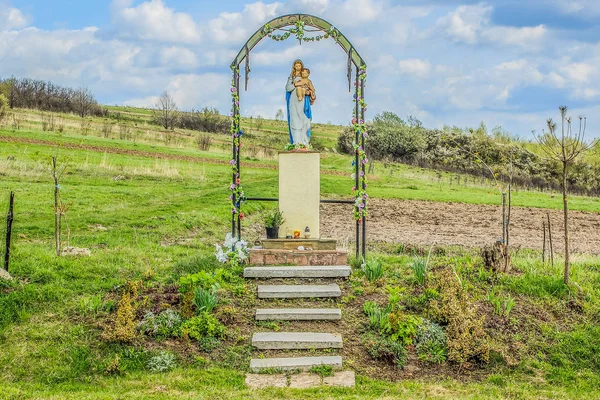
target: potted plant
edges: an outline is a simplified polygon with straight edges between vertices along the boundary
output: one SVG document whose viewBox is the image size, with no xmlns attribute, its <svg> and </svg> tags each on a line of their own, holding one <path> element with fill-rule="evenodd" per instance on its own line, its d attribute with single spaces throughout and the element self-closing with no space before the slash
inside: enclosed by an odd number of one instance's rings
<svg viewBox="0 0 600 400">
<path fill-rule="evenodd" d="M 264 219 L 264 223 L 266 230 L 267 235 L 267 239 L 278 239 L 278 232 L 279 228 L 285 221 L 283 214 L 279 209 L 272 209 L 265 214 Z"/>
</svg>

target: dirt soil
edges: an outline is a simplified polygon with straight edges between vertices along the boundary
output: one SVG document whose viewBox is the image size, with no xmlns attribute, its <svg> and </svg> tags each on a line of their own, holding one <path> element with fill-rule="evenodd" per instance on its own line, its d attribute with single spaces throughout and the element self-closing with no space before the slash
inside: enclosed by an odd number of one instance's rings
<svg viewBox="0 0 600 400">
<path fill-rule="evenodd" d="M 390 242 L 417 245 L 457 245 L 467 247 L 480 247 L 494 242 L 502 237 L 501 224 L 502 218 L 500 206 L 481 205 L 390 199 L 371 199 L 369 206 L 369 217 L 367 221 L 367 234 L 370 241 Z M 547 220 L 546 213 L 550 214 L 554 252 L 562 253 L 564 249 L 564 237 L 562 233 L 562 210 L 512 207 L 510 241 L 513 247 L 541 250 L 543 243 L 542 221 Z M 569 211 L 570 225 L 571 251 L 575 253 L 600 254 L 600 213 Z M 355 222 L 353 218 L 352 205 L 338 204 L 321 204 L 321 236 L 336 238 L 343 242 L 354 242 Z"/>
</svg>

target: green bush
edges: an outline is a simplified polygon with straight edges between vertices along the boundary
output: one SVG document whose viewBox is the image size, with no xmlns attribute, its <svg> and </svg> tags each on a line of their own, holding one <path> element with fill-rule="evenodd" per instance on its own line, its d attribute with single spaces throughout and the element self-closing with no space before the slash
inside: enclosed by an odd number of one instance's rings
<svg viewBox="0 0 600 400">
<path fill-rule="evenodd" d="M 220 323 L 217 318 L 205 311 L 203 311 L 197 316 L 191 318 L 183 323 L 181 330 L 183 336 L 193 339 L 197 341 L 201 341 L 205 337 L 220 338 L 224 337 L 226 329 L 224 325 Z"/>
<path fill-rule="evenodd" d="M 152 336 L 159 340 L 177 335 L 182 323 L 182 318 L 178 313 L 170 309 L 161 312 L 158 316 L 154 312 L 149 312 L 145 314 L 142 321 L 137 325 L 141 332 L 147 335 Z"/>
<path fill-rule="evenodd" d="M 219 268 L 212 272 L 203 271 L 193 274 L 189 274 L 180 278 L 180 282 L 179 283 L 181 292 L 185 293 L 189 291 L 193 291 L 197 286 L 206 289 L 210 289 L 217 285 L 233 282 L 235 279 L 234 275 L 230 271 L 223 268 Z"/>
<path fill-rule="evenodd" d="M 392 339 L 374 334 L 371 333 L 363 336 L 363 344 L 366 346 L 368 354 L 374 359 L 383 360 L 396 365 L 399 368 L 403 368 L 406 363 L 407 355 L 407 351 L 404 345 Z"/>
<path fill-rule="evenodd" d="M 423 320 L 422 324 L 417 329 L 415 340 L 415 347 L 418 355 L 421 360 L 434 363 L 442 363 L 446 360 L 447 354 L 447 340 L 445 332 L 441 326 L 428 320 Z"/>
<path fill-rule="evenodd" d="M 393 340 L 402 343 L 405 347 L 413 344 L 414 337 L 416 336 L 418 326 L 422 324 L 422 320 L 420 317 L 408 314 L 407 314 L 399 310 L 389 314 L 389 322 L 386 328 L 381 332 L 388 336 Z"/>
</svg>

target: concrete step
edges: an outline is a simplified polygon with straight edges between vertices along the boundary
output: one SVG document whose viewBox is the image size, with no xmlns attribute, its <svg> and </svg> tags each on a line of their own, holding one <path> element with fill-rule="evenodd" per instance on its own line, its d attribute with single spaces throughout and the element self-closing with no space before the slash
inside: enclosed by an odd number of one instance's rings
<svg viewBox="0 0 600 400">
<path fill-rule="evenodd" d="M 262 333 L 254 333 L 252 339 L 252 345 L 262 350 L 273 349 L 313 349 L 336 348 L 342 348 L 342 338 L 340 334 L 320 333 L 292 332 L 264 332 Z"/>
<path fill-rule="evenodd" d="M 336 284 L 331 284 L 327 285 L 258 285 L 258 298 L 311 298 L 334 297 L 341 297 L 341 288 Z"/>
<path fill-rule="evenodd" d="M 249 267 L 244 269 L 244 277 L 249 278 L 337 278 L 350 276 L 351 272 L 351 268 L 348 266 L 267 266 L 263 267 Z"/>
<path fill-rule="evenodd" d="M 285 309 L 256 309 L 256 320 L 299 320 L 297 321 L 306 320 L 341 320 L 341 309 L 322 308 L 308 309 L 283 308 Z"/>
<path fill-rule="evenodd" d="M 310 370 L 313 366 L 328 365 L 332 366 L 335 369 L 342 369 L 342 356 L 322 356 L 320 357 L 302 357 L 280 358 L 252 359 L 250 362 L 250 367 L 253 372 L 259 372 L 266 369 L 275 369 L 284 371 L 291 370 Z"/>
</svg>

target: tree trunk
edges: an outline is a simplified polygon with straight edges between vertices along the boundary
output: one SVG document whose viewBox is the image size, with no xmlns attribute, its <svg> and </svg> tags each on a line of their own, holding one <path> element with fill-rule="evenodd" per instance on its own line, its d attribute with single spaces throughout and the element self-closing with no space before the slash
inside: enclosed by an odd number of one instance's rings
<svg viewBox="0 0 600 400">
<path fill-rule="evenodd" d="M 56 157 L 52 157 L 53 176 L 55 185 L 54 190 L 54 200 L 55 222 L 55 242 L 56 252 L 57 256 L 60 256 L 61 250 L 61 240 L 60 236 L 61 226 L 61 213 L 59 205 L 59 185 L 57 167 L 57 161 Z"/>
<path fill-rule="evenodd" d="M 564 269 L 564 281 L 565 285 L 569 285 L 570 275 L 570 256 L 569 241 L 568 218 L 568 207 L 567 184 L 567 163 L 563 162 L 563 199 L 564 225 L 565 256 Z"/>
</svg>

